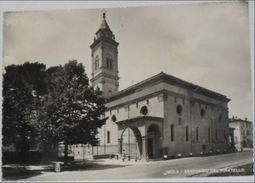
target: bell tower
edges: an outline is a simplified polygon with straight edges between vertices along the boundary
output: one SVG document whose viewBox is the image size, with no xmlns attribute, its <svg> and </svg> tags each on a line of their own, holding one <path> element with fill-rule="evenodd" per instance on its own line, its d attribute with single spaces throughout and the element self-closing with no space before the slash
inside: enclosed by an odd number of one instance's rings
<svg viewBox="0 0 255 183">
<path fill-rule="evenodd" d="M 93 87 L 99 87 L 103 94 L 106 98 L 110 96 L 116 92 L 118 92 L 119 83 L 118 68 L 118 47 L 119 43 L 115 41 L 115 37 L 110 28 L 106 20 L 106 16 L 104 12 L 103 15 L 103 19 L 101 24 L 98 30 L 95 34 L 94 42 L 90 45 L 90 46 L 92 53 L 92 77 L 90 81 L 91 81 Z"/>
</svg>

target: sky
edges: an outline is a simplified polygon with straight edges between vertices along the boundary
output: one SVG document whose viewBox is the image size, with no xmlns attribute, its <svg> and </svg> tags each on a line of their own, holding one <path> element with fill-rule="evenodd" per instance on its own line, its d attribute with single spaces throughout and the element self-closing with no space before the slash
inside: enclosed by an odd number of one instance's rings
<svg viewBox="0 0 255 183">
<path fill-rule="evenodd" d="M 106 19 L 115 36 L 116 41 L 120 43 L 118 56 L 120 83 L 120 90 L 161 72 L 166 73 L 225 95 L 232 100 L 229 103 L 229 117 L 235 116 L 252 120 L 252 105 L 250 48 L 248 6 L 245 2 L 237 2 L 183 4 L 145 7 L 120 8 L 64 10 L 9 12 L 4 14 L 3 35 L 3 67 L 12 64 L 21 64 L 27 61 L 44 63 L 47 67 L 64 64 L 73 59 L 84 64 L 88 77 L 90 77 L 92 64 L 90 46 L 102 20 L 102 13 L 106 10 Z"/>
</svg>

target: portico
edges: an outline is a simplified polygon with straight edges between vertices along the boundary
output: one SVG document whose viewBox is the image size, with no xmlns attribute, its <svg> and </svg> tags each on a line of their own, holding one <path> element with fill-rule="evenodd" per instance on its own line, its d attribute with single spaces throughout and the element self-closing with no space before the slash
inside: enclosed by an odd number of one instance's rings
<svg viewBox="0 0 255 183">
<path fill-rule="evenodd" d="M 122 156 L 130 156 L 130 158 L 145 159 L 160 158 L 162 139 L 163 118 L 150 116 L 141 116 L 121 121 L 117 121 L 116 123 L 118 127 L 119 154 Z M 126 137 L 125 132 L 129 130 L 131 130 L 131 134 L 130 131 Z M 128 147 L 123 147 L 125 143 Z"/>
</svg>

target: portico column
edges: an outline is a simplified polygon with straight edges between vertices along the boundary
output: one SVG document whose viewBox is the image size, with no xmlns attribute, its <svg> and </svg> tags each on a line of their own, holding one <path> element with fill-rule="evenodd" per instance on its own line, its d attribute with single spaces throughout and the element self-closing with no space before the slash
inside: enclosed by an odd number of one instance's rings
<svg viewBox="0 0 255 183">
<path fill-rule="evenodd" d="M 148 160 L 147 147 L 147 136 L 143 136 L 142 139 L 142 159 L 147 161 Z"/>
<path fill-rule="evenodd" d="M 136 155 L 135 155 L 137 159 L 140 159 L 140 155 L 139 148 L 138 140 L 136 138 Z"/>
<path fill-rule="evenodd" d="M 122 154 L 122 138 L 119 138 L 118 141 L 118 150 L 119 154 Z"/>
</svg>

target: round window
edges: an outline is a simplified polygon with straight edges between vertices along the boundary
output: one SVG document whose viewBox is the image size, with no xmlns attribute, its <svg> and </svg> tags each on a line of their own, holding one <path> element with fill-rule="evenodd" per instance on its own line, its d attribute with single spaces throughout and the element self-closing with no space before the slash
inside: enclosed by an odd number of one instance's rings
<svg viewBox="0 0 255 183">
<path fill-rule="evenodd" d="M 179 104 L 176 108 L 176 113 L 179 115 L 181 115 L 183 111 L 181 104 L 180 106 Z"/>
<path fill-rule="evenodd" d="M 204 117 L 205 115 L 205 110 L 203 109 L 201 109 L 200 114 L 201 117 Z"/>
<path fill-rule="evenodd" d="M 143 115 L 147 115 L 148 114 L 148 110 L 147 106 L 142 106 L 140 110 L 140 113 Z"/>
<path fill-rule="evenodd" d="M 111 119 L 113 122 L 116 122 L 117 119 L 115 115 L 113 115 Z"/>
</svg>

